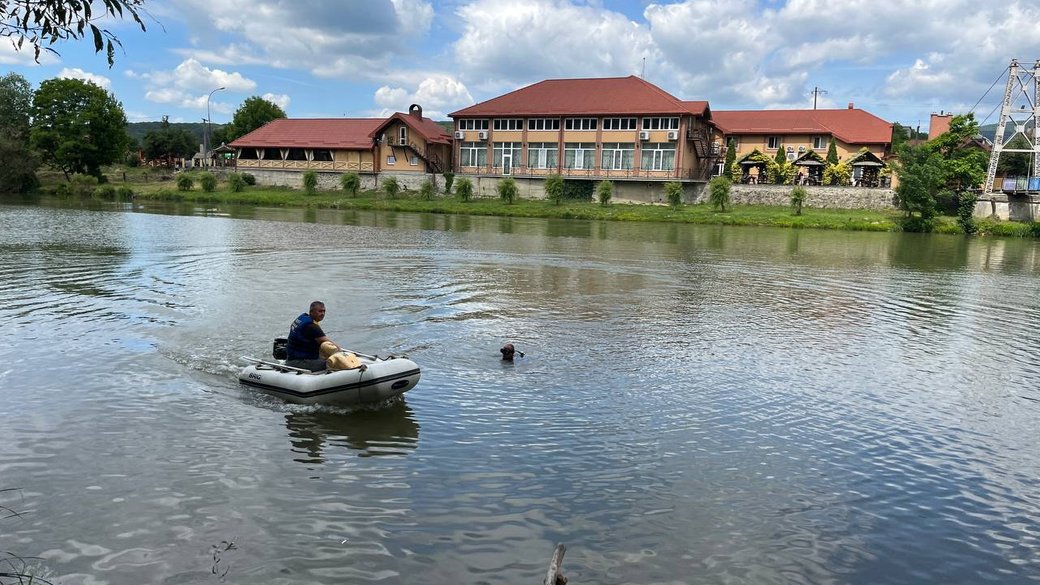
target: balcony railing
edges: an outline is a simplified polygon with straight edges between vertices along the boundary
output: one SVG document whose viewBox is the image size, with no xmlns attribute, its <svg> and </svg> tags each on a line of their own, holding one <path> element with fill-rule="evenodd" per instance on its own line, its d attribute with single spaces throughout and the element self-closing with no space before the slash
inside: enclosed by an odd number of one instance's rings
<svg viewBox="0 0 1040 585">
<path fill-rule="evenodd" d="M 374 166 L 372 162 L 313 161 L 281 160 L 237 159 L 237 168 L 244 169 L 300 170 L 374 172 Z"/>
<path fill-rule="evenodd" d="M 486 165 L 477 167 L 471 166 L 459 166 L 458 173 L 499 176 L 511 176 L 519 178 L 538 178 L 558 174 L 566 178 L 608 180 L 616 179 L 633 180 L 657 180 L 695 179 L 703 178 L 698 170 L 691 169 L 669 170 L 619 169 L 608 169 L 596 168 L 586 169 L 564 168 L 532 168 L 524 166 L 512 166 L 507 174 L 502 166 Z"/>
</svg>

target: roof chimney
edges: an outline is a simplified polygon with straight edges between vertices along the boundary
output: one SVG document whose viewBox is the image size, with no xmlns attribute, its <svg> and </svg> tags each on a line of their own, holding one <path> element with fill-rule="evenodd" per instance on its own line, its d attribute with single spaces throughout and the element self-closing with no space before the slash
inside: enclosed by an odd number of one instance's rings
<svg viewBox="0 0 1040 585">
<path fill-rule="evenodd" d="M 853 102 L 849 102 L 848 105 L 848 109 L 850 110 L 854 109 L 854 104 Z"/>
<path fill-rule="evenodd" d="M 409 114 L 412 116 L 417 118 L 421 120 L 422 118 L 422 107 L 417 104 L 413 104 L 409 106 Z"/>
</svg>

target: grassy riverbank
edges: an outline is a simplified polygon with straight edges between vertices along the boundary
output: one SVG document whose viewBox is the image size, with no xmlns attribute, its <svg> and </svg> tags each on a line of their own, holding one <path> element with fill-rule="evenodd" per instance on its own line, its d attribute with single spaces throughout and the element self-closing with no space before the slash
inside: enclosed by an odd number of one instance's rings
<svg viewBox="0 0 1040 585">
<path fill-rule="evenodd" d="M 797 216 L 790 207 L 755 205 L 728 205 L 724 211 L 705 204 L 687 204 L 677 208 L 665 205 L 619 202 L 601 205 L 597 202 L 565 201 L 558 205 L 544 200 L 519 199 L 510 204 L 500 199 L 476 198 L 465 202 L 453 195 L 439 194 L 428 200 L 422 199 L 415 192 L 404 192 L 391 199 L 379 191 L 361 191 L 356 197 L 342 190 L 328 191 L 319 190 L 312 194 L 292 188 L 249 186 L 236 193 L 224 182 L 218 183 L 212 192 L 202 191 L 197 182 L 191 190 L 178 190 L 172 173 L 153 170 L 116 168 L 108 173 L 110 189 L 100 188 L 86 196 L 109 198 L 127 198 L 132 190 L 134 200 L 185 202 L 209 205 L 251 205 L 267 207 L 288 207 L 373 210 L 495 216 L 682 223 L 892 232 L 901 230 L 902 213 L 896 210 L 836 209 L 803 208 Z M 978 234 L 1017 237 L 1033 237 L 1040 233 L 1035 224 L 985 219 L 978 219 Z M 940 216 L 935 223 L 935 233 L 963 234 L 963 230 L 954 217 Z M 56 176 L 44 178 L 43 193 L 54 193 L 65 179 Z"/>
</svg>

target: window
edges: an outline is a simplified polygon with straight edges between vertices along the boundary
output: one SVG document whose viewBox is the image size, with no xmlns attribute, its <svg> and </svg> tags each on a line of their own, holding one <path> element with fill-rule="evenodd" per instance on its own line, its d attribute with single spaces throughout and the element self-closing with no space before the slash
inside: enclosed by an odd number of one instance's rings
<svg viewBox="0 0 1040 585">
<path fill-rule="evenodd" d="M 463 142 L 460 148 L 460 167 L 482 167 L 486 166 L 486 147 L 483 143 L 477 142 Z"/>
<path fill-rule="evenodd" d="M 564 167 L 568 169 L 594 169 L 594 163 L 595 143 L 565 143 L 565 154 Z"/>
<path fill-rule="evenodd" d="M 772 150 L 776 150 L 781 146 L 782 140 L 780 136 L 769 136 L 767 140 L 767 149 Z"/>
<path fill-rule="evenodd" d="M 484 119 L 462 119 L 458 121 L 458 130 L 488 130 L 488 120 Z"/>
<path fill-rule="evenodd" d="M 523 119 L 495 119 L 493 122 L 493 130 L 523 130 Z"/>
<path fill-rule="evenodd" d="M 521 143 L 517 142 L 496 142 L 493 146 L 493 167 L 504 167 L 503 162 L 506 155 L 510 156 L 510 167 L 520 164 L 521 148 Z"/>
<path fill-rule="evenodd" d="M 528 119 L 528 130 L 548 130 L 555 131 L 560 129 L 560 120 L 551 118 L 545 119 L 533 119 Z"/>
<path fill-rule="evenodd" d="M 812 140 L 812 150 L 818 151 L 825 150 L 828 146 L 828 141 L 827 136 L 821 136 L 814 136 Z"/>
<path fill-rule="evenodd" d="M 614 170 L 633 169 L 635 147 L 634 143 L 604 143 L 603 146 L 601 168 Z"/>
<path fill-rule="evenodd" d="M 530 143 L 528 146 L 528 167 L 536 169 L 551 169 L 557 167 L 558 151 L 558 145 L 555 143 Z"/>
<path fill-rule="evenodd" d="M 679 130 L 679 117 L 654 117 L 652 118 L 643 118 L 643 130 Z"/>
<path fill-rule="evenodd" d="M 410 165 L 413 166 L 417 166 L 419 162 L 418 156 L 412 155 L 409 160 Z"/>
<path fill-rule="evenodd" d="M 646 143 L 642 149 L 641 170 L 667 171 L 674 170 L 675 160 L 675 147 L 674 143 Z"/>
<path fill-rule="evenodd" d="M 402 125 L 399 129 L 399 144 L 407 144 L 408 142 L 407 131 L 407 127 Z"/>
<path fill-rule="evenodd" d="M 569 118 L 565 120 L 565 130 L 596 130 L 598 119 L 594 118 Z"/>
<path fill-rule="evenodd" d="M 637 129 L 637 118 L 605 118 L 603 121 L 603 130 L 633 130 Z"/>
<path fill-rule="evenodd" d="M 396 164 L 396 157 L 393 155 L 388 155 L 387 160 L 387 164 L 388 166 L 392 166 Z"/>
<path fill-rule="evenodd" d="M 333 161 L 332 151 L 328 150 L 313 150 L 313 161 Z"/>
</svg>

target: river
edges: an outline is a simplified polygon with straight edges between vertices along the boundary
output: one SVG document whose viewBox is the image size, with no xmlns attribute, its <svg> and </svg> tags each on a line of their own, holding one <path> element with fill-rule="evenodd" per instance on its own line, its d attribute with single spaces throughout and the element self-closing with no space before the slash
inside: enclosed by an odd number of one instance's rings
<svg viewBox="0 0 1040 585">
<path fill-rule="evenodd" d="M 23 558 L 26 570 L 60 584 L 271 583 L 540 584 L 555 543 L 567 544 L 564 571 L 572 584 L 1040 584 L 1040 245 L 1036 241 L 925 235 L 477 217 L 373 212 L 90 203 L 46 199 L 7 201 L 0 210 L 0 504 L 17 515 L 0 513 L 0 550 Z M 238 385 L 241 356 L 269 357 L 271 342 L 315 298 L 327 303 L 326 331 L 335 341 L 365 353 L 406 354 L 424 370 L 420 384 L 396 403 L 356 411 L 288 404 Z M 497 349 L 509 341 L 526 355 L 503 364 Z"/>
</svg>

